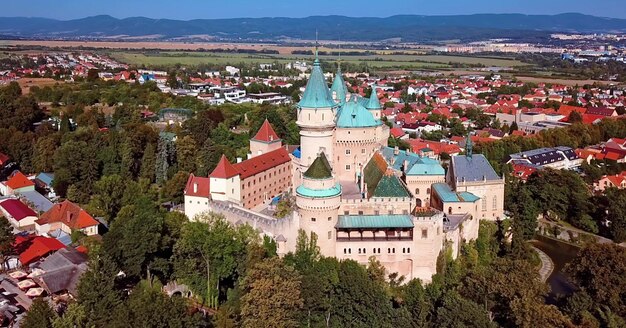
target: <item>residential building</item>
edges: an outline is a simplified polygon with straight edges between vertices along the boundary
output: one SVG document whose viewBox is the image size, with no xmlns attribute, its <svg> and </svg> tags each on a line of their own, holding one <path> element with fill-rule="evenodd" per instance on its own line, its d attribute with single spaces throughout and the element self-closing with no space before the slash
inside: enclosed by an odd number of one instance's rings
<svg viewBox="0 0 626 328">
<path fill-rule="evenodd" d="M 98 230 L 99 222 L 79 206 L 67 200 L 63 201 L 63 202 L 56 204 L 50 209 L 47 212 L 43 213 L 39 219 L 35 221 L 35 226 L 36 230 L 39 234 L 44 235 L 53 230 L 59 229 L 69 234 L 76 230 L 80 231 L 89 236 L 96 235 L 98 234 Z"/>
</svg>

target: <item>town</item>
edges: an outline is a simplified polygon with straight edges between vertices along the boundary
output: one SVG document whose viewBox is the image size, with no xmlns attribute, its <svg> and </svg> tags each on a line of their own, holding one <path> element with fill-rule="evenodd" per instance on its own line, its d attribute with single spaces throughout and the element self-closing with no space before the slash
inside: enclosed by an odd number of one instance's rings
<svg viewBox="0 0 626 328">
<path fill-rule="evenodd" d="M 607 45 L 624 40 L 621 34 L 586 34 L 554 33 L 552 39 L 583 46 L 541 46 L 494 39 L 469 44 L 432 46 L 433 53 L 476 54 L 471 64 L 449 63 L 449 67 L 387 70 L 352 60 L 331 42 L 320 41 L 280 58 L 258 53 L 250 57 L 220 52 L 199 55 L 206 64 L 140 64 L 124 59 L 139 54 L 91 49 L 11 49 L 0 60 L 0 323 L 13 327 L 101 327 L 130 325 L 176 327 L 618 327 L 625 323 L 626 223 L 626 92 L 623 48 Z M 542 67 L 547 60 L 558 73 L 546 78 L 525 75 L 523 69 L 478 63 L 496 53 L 523 53 Z M 571 78 L 576 70 L 598 70 L 590 77 Z M 327 45 L 335 54 L 319 51 Z"/>
</svg>

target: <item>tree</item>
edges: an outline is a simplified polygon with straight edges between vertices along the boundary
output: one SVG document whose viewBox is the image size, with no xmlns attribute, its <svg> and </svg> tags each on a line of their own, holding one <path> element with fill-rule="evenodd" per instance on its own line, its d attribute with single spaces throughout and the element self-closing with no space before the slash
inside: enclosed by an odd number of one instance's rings
<svg viewBox="0 0 626 328">
<path fill-rule="evenodd" d="M 278 327 L 291 328 L 300 327 L 297 318 L 298 312 L 303 306 L 300 289 L 301 285 L 301 277 L 293 267 L 287 266 L 278 256 L 261 261 L 253 268 L 243 280 L 245 294 L 242 298 L 242 306 L 241 311 L 243 319 L 242 327 L 246 328 L 267 327 Z"/>
<path fill-rule="evenodd" d="M 56 314 L 49 305 L 47 301 L 40 297 L 34 300 L 29 310 L 21 323 L 20 327 L 31 328 L 51 327 L 52 322 L 55 318 Z"/>
<path fill-rule="evenodd" d="M 112 175 L 110 176 L 103 176 L 100 180 L 95 183 L 94 188 L 95 193 L 92 197 L 91 206 L 103 212 L 108 221 L 111 222 L 117 215 L 122 206 L 122 202 L 127 183 L 118 175 Z"/>
<path fill-rule="evenodd" d="M 509 132 L 512 133 L 514 131 L 520 130 L 519 129 L 518 124 L 516 122 L 512 122 L 509 128 Z"/>
<path fill-rule="evenodd" d="M 117 312 L 122 303 L 120 294 L 116 289 L 115 282 L 116 276 L 119 270 L 107 255 L 96 255 L 91 257 L 88 270 L 81 278 L 78 285 L 78 302 L 84 311 L 87 322 L 84 327 L 106 327 L 112 319 L 111 313 Z"/>
<path fill-rule="evenodd" d="M 185 172 L 195 172 L 195 159 L 198 151 L 195 140 L 190 136 L 186 136 L 176 142 L 176 157 L 178 165 L 178 170 Z"/>
<path fill-rule="evenodd" d="M 147 179 L 151 182 L 155 182 L 156 164 L 156 148 L 154 143 L 150 143 L 146 148 L 141 161 L 141 166 L 140 177 Z"/>
<path fill-rule="evenodd" d="M 86 324 L 87 322 L 86 314 L 84 308 L 76 302 L 74 302 L 69 304 L 69 305 L 61 317 L 57 317 L 52 323 L 52 328 L 87 328 Z"/>
<path fill-rule="evenodd" d="M 103 248 L 117 263 L 127 276 L 134 277 L 141 277 L 144 273 L 149 274 L 150 266 L 159 256 L 162 235 L 163 233 L 163 217 L 154 204 L 149 200 L 142 196 L 136 204 L 124 206 L 119 212 L 109 231 L 103 238 Z"/>
<path fill-rule="evenodd" d="M 175 275 L 192 289 L 196 295 L 200 296 L 208 306 L 217 307 L 219 302 L 220 294 L 225 295 L 228 288 L 232 288 L 234 283 L 241 274 L 240 264 L 245 262 L 247 244 L 258 243 L 254 231 L 248 226 L 241 226 L 236 229 L 229 224 L 223 216 L 213 213 L 198 215 L 193 221 L 184 225 L 179 239 L 174 247 L 174 261 Z"/>
<path fill-rule="evenodd" d="M 176 71 L 170 71 L 167 78 L 166 85 L 171 88 L 174 89 L 178 88 L 178 83 Z"/>
<path fill-rule="evenodd" d="M 612 244 L 592 244 L 579 251 L 575 259 L 566 266 L 565 271 L 576 286 L 589 295 L 596 305 L 606 305 L 611 311 L 620 316 L 626 317 L 626 282 L 623 278 L 626 274 L 626 250 L 619 246 Z"/>
<path fill-rule="evenodd" d="M 568 119 L 568 123 L 574 124 L 575 123 L 581 123 L 583 120 L 582 114 L 576 111 L 573 111 L 569 114 Z"/>
<path fill-rule="evenodd" d="M 114 326 L 125 327 L 170 327 L 175 328 L 198 327 L 200 326 L 201 319 L 198 314 L 192 315 L 188 314 L 189 308 L 186 299 L 178 296 L 169 297 L 163 293 L 161 283 L 155 279 L 153 280 L 143 280 L 138 283 L 130 294 L 129 298 L 125 304 L 124 308 L 119 311 L 114 320 Z"/>
<path fill-rule="evenodd" d="M 4 216 L 0 216 L 0 269 L 3 270 L 5 269 L 7 258 L 15 253 L 14 248 L 15 240 L 15 236 L 13 233 L 13 228 L 8 220 Z"/>
</svg>

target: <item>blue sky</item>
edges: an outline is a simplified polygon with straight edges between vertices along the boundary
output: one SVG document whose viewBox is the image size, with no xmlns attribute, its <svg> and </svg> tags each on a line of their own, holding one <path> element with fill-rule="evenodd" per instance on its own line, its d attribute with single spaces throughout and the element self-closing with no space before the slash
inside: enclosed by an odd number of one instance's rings
<svg viewBox="0 0 626 328">
<path fill-rule="evenodd" d="M 383 17 L 401 14 L 444 15 L 453 14 L 495 13 L 553 14 L 568 12 L 577 12 L 607 17 L 626 18 L 626 7 L 623 0 L 459 0 L 317 0 L 302 1 L 298 0 L 0 0 L 0 16 L 6 17 L 17 16 L 69 19 L 105 14 L 120 18 L 136 16 L 177 19 L 250 17 L 304 17 L 314 15 L 340 15 L 356 17 Z"/>
</svg>

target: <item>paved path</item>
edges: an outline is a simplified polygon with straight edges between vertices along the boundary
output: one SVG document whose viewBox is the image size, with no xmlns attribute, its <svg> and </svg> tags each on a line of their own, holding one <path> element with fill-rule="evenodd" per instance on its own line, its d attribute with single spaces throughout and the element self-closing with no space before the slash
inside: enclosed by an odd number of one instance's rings
<svg viewBox="0 0 626 328">
<path fill-rule="evenodd" d="M 540 267 L 539 272 L 542 282 L 546 282 L 549 277 L 552 273 L 554 269 L 554 264 L 553 262 L 547 254 L 536 247 L 532 245 L 532 247 L 538 254 L 541 261 L 541 269 Z"/>
</svg>

